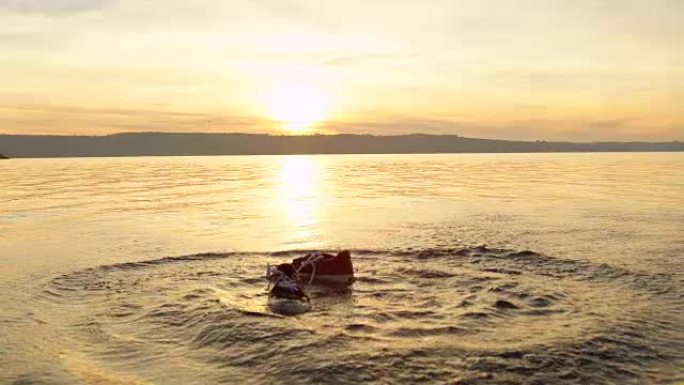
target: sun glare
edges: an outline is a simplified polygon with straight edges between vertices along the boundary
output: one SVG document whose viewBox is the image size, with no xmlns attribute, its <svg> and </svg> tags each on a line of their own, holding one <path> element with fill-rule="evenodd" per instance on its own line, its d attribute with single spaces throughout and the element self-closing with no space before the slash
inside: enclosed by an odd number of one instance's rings
<svg viewBox="0 0 684 385">
<path fill-rule="evenodd" d="M 312 86 L 301 84 L 284 84 L 274 87 L 269 102 L 269 113 L 271 118 L 281 124 L 282 129 L 290 133 L 297 133 L 301 134 L 313 130 L 317 124 L 325 120 L 328 114 L 328 101 L 324 92 Z"/>
<path fill-rule="evenodd" d="M 321 182 L 321 165 L 308 156 L 287 156 L 282 158 L 282 164 L 280 172 L 280 190 L 277 196 L 284 215 L 285 219 L 295 231 L 293 235 L 293 242 L 309 242 L 316 231 L 320 213 L 319 205 Z M 298 246 L 307 247 L 305 243 Z"/>
</svg>

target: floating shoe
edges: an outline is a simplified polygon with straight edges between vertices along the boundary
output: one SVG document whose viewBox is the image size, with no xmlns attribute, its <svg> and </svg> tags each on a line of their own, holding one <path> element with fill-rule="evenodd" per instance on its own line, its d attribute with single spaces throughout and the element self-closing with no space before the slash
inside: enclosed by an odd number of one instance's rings
<svg viewBox="0 0 684 385">
<path fill-rule="evenodd" d="M 273 285 L 269 292 L 268 299 L 268 307 L 274 312 L 286 315 L 293 315 L 302 313 L 308 311 L 310 308 L 309 298 L 296 279 L 296 272 L 294 268 L 291 264 L 282 264 L 276 267 L 269 267 L 267 271 L 267 276 L 269 280 L 269 286 Z"/>
<path fill-rule="evenodd" d="M 292 264 L 296 271 L 298 277 L 302 282 L 330 284 L 344 284 L 349 285 L 354 282 L 354 271 L 350 252 L 347 250 L 340 252 L 336 255 L 319 252 L 312 253 L 300 258 L 294 259 Z"/>
</svg>

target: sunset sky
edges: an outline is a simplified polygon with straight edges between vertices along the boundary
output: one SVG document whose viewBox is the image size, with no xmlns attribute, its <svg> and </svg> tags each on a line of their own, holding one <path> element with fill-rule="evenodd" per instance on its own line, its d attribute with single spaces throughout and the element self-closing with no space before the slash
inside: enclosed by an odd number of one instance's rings
<svg viewBox="0 0 684 385">
<path fill-rule="evenodd" d="M 254 0 L 250 1 L 188 0 L 0 0 L 0 133 L 31 134 L 105 134 L 129 131 L 177 131 L 246 132 L 280 134 L 345 133 L 398 134 L 418 132 L 488 138 L 591 141 L 596 140 L 684 140 L 684 1 L 650 0 L 429 0 Z"/>
</svg>

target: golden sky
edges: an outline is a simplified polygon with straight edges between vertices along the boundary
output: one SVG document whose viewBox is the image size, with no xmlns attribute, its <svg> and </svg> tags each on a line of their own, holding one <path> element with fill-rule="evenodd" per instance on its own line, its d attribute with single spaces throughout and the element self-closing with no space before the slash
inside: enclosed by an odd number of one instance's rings
<svg viewBox="0 0 684 385">
<path fill-rule="evenodd" d="M 559 140 L 684 140 L 684 1 L 676 0 L 371 0 L 197 0 L 0 0 L 0 133 L 37 134 L 105 134 L 128 131 L 198 131 L 274 133 L 364 133 L 379 134 L 428 133 L 490 138 Z"/>
</svg>

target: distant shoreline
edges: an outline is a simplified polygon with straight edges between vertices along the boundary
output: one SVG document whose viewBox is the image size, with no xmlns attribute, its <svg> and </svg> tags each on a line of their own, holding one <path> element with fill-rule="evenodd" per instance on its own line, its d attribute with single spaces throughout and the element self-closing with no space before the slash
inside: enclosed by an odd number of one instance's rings
<svg viewBox="0 0 684 385">
<path fill-rule="evenodd" d="M 345 134 L 335 135 L 287 136 L 233 133 L 220 134 L 208 133 L 127 133 L 101 136 L 0 135 L 0 154 L 12 158 L 106 157 L 167 156 L 273 155 L 356 154 L 435 154 L 458 153 L 575 153 L 620 152 L 684 152 L 684 142 L 677 141 L 663 142 L 596 142 L 592 143 L 502 140 L 466 138 L 455 135 L 435 135 L 419 134 L 388 136 L 358 135 Z"/>
</svg>

